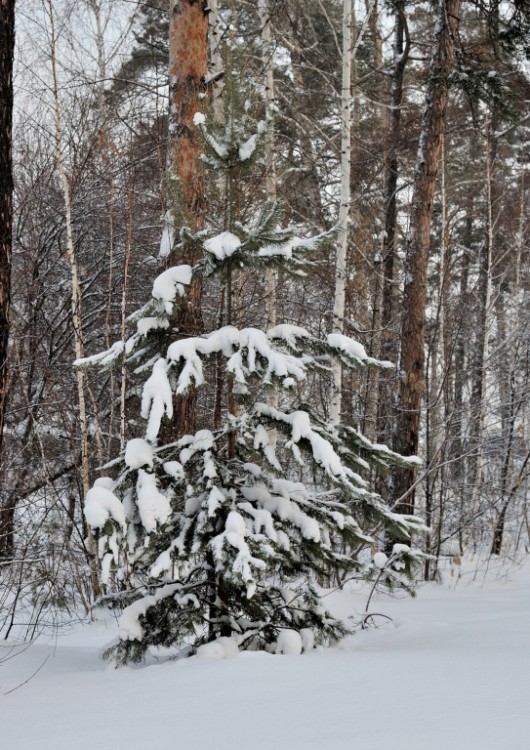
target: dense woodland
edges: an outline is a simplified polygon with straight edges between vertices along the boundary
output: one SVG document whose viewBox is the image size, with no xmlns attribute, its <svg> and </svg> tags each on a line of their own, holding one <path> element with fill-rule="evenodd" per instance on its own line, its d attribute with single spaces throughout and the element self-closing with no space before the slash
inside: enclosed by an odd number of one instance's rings
<svg viewBox="0 0 530 750">
<path fill-rule="evenodd" d="M 327 639 L 342 632 L 318 613 L 316 583 L 340 585 L 349 575 L 409 587 L 404 571 L 417 579 L 436 580 L 440 559 L 452 558 L 456 572 L 462 555 L 524 555 L 529 549 L 530 223 L 528 137 L 530 130 L 530 7 L 527 0 L 354 0 L 217 0 L 205 3 L 182 0 L 17 0 L 16 21 L 11 302 L 6 373 L 7 389 L 0 473 L 0 631 L 7 636 L 14 623 L 26 622 L 29 636 L 66 616 L 89 614 L 93 600 L 145 607 L 131 627 L 153 628 L 155 646 L 207 625 L 198 643 L 230 634 L 243 619 L 265 622 L 267 610 L 275 613 L 266 627 L 237 631 L 262 646 L 292 622 Z M 248 518 L 269 508 L 281 481 L 288 508 L 281 527 L 305 553 L 295 555 L 276 530 L 250 533 Z M 267 555 L 279 561 L 275 576 L 309 581 L 293 615 L 283 589 L 267 587 L 256 572 Z M 214 490 L 204 480 L 210 460 L 222 478 L 221 494 L 205 520 L 191 521 L 193 501 Z M 203 570 L 216 571 L 215 583 L 173 570 L 205 547 Z M 158 606 L 169 586 L 183 586 L 174 620 Z M 221 525 L 242 558 L 215 557 Z M 118 655 L 124 659 L 142 656 L 134 635 L 125 636 Z M 137 491 L 140 517 L 114 508 L 121 487 L 125 506 Z M 148 519 L 142 499 L 147 482 L 159 501 Z M 87 496 L 106 510 L 101 521 L 84 509 Z M 266 505 L 254 494 L 258 475 L 269 493 Z M 227 343 L 215 343 L 226 328 L 240 332 Z M 203 462 L 204 474 L 180 471 Z M 155 283 L 172 278 L 171 294 Z M 239 490 L 248 503 L 233 508 Z M 244 332 L 270 331 L 265 345 L 255 333 Z"/>
</svg>

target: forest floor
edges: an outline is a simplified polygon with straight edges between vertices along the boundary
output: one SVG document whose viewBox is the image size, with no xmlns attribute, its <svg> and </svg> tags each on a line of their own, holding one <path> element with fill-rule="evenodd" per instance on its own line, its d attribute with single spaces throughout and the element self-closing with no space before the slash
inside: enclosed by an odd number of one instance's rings
<svg viewBox="0 0 530 750">
<path fill-rule="evenodd" d="M 216 750 L 354 750 L 361 747 L 376 750 L 526 750 L 530 747 L 530 561 L 517 567 L 502 565 L 484 570 L 467 561 L 464 575 L 447 575 L 446 583 L 423 585 L 415 599 L 377 596 L 370 608 L 393 619 L 377 618 L 383 627 L 361 630 L 335 647 L 296 656 L 278 656 L 265 653 L 242 653 L 231 659 L 215 660 L 197 657 L 117 670 L 100 658 L 101 649 L 115 636 L 115 624 L 111 621 L 60 629 L 52 639 L 42 635 L 30 646 L 0 643 L 0 746 L 10 750 Z M 368 594 L 339 592 L 329 596 L 335 610 L 360 617 Z"/>
</svg>

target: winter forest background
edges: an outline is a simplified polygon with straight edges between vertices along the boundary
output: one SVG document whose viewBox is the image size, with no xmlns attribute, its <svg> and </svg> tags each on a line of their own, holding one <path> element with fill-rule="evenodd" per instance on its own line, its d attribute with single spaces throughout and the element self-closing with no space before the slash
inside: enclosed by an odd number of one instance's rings
<svg viewBox="0 0 530 750">
<path fill-rule="evenodd" d="M 17 0 L 13 153 L 14 176 L 10 332 L 0 490 L 0 631 L 5 638 L 21 627 L 28 638 L 76 613 L 88 616 L 94 599 L 126 609 L 117 658 L 140 659 L 147 646 L 189 642 L 193 649 L 236 633 L 239 646 L 271 646 L 291 652 L 342 635 L 342 625 L 320 607 L 319 590 L 355 578 L 366 585 L 413 586 L 415 580 L 437 580 L 442 561 L 451 560 L 456 576 L 463 557 L 523 557 L 529 549 L 529 195 L 528 173 L 530 10 L 527 1 L 280 0 L 138 3 L 119 0 Z"/>
</svg>

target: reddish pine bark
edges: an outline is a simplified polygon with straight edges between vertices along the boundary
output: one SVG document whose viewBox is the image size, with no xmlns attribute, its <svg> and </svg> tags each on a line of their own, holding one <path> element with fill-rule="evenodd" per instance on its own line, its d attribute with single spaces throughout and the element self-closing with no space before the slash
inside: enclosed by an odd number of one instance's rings
<svg viewBox="0 0 530 750">
<path fill-rule="evenodd" d="M 199 157 L 203 150 L 194 121 L 194 116 L 199 110 L 200 94 L 206 91 L 206 83 L 208 52 L 208 9 L 206 0 L 170 0 L 169 53 L 170 106 L 169 121 L 169 170 L 170 192 L 176 226 L 188 226 L 194 233 L 204 227 L 207 204 L 203 169 Z M 188 303 L 179 309 L 174 324 L 181 336 L 192 336 L 202 333 L 201 305 L 202 281 L 198 277 L 193 280 L 188 292 Z M 171 428 L 172 435 L 163 434 L 163 439 L 174 438 L 194 432 L 196 427 L 196 395 L 194 387 L 188 393 L 175 399 L 175 421 Z M 168 259 L 171 264 L 187 263 L 192 265 L 198 260 L 192 252 Z"/>
<path fill-rule="evenodd" d="M 170 101 L 169 132 L 170 164 L 170 175 L 175 187 L 175 211 L 179 219 L 195 232 L 204 226 L 206 203 L 203 171 L 198 160 L 202 150 L 193 121 L 195 115 L 199 110 L 199 95 L 206 90 L 208 42 L 208 12 L 206 0 L 170 0 L 169 57 Z"/>
<path fill-rule="evenodd" d="M 415 173 L 409 235 L 407 239 L 404 298 L 401 338 L 402 346 L 400 368 L 403 375 L 401 380 L 399 406 L 394 444 L 395 450 L 404 455 L 417 454 L 420 423 L 420 409 L 424 386 L 424 323 L 426 303 L 426 282 L 433 206 L 448 96 L 448 78 L 453 69 L 459 22 L 461 0 L 441 0 L 434 32 L 428 86 Z M 393 482 L 393 501 L 397 512 L 408 514 L 414 512 L 414 492 L 411 488 L 416 477 L 413 469 L 400 469 L 395 472 Z"/>
</svg>

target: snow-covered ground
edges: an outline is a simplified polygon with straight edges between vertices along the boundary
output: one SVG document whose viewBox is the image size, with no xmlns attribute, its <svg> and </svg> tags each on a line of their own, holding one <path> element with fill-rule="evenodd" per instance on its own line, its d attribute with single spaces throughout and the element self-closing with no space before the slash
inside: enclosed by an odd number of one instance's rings
<svg viewBox="0 0 530 750">
<path fill-rule="evenodd" d="M 385 627 L 360 631 L 337 647 L 297 656 L 280 656 L 263 653 L 242 653 L 230 659 L 216 660 L 197 658 L 117 670 L 99 659 L 100 650 L 114 635 L 114 625 L 98 623 L 59 633 L 53 643 L 42 637 L 25 650 L 18 646 L 12 653 L 4 641 L 0 646 L 0 747 L 12 750 L 209 750 L 356 750 L 530 750 L 530 563 L 518 569 L 491 571 L 487 578 L 470 572 L 455 584 L 455 577 L 443 585 L 424 585 L 416 599 L 374 599 L 370 608 L 394 618 Z M 342 613 L 365 608 L 360 596 L 341 593 L 331 597 Z"/>
</svg>

